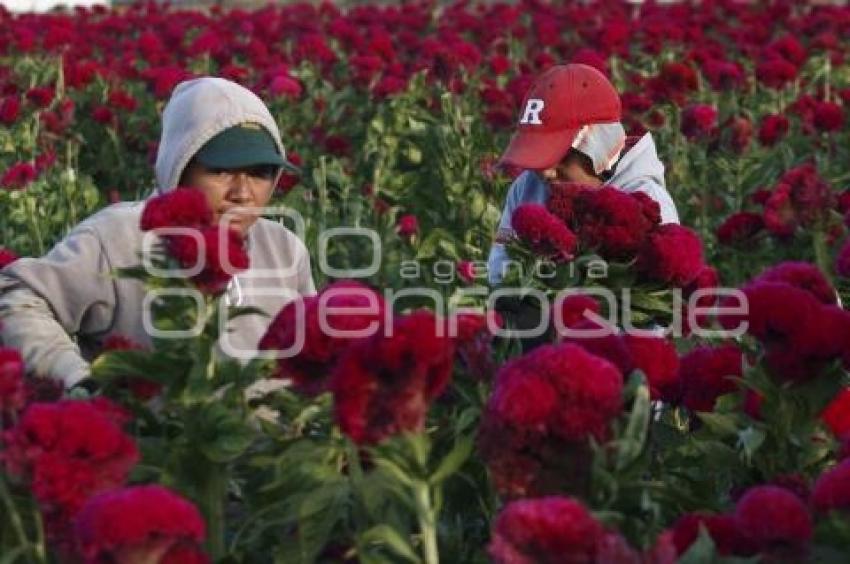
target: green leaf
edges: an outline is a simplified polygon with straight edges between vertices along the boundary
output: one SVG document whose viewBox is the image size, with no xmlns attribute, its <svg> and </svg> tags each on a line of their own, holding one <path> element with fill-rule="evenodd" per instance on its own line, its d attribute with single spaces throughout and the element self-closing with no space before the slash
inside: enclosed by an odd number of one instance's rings
<svg viewBox="0 0 850 564">
<path fill-rule="evenodd" d="M 368 545 L 372 544 L 385 545 L 393 551 L 398 556 L 406 561 L 415 563 L 420 562 L 420 559 L 407 540 L 394 529 L 388 525 L 381 524 L 373 527 L 362 534 L 358 540 L 358 545 Z"/>
<path fill-rule="evenodd" d="M 167 383 L 176 379 L 174 375 L 183 373 L 186 368 L 186 362 L 166 355 L 137 350 L 118 350 L 105 352 L 96 358 L 91 365 L 92 378 L 105 382 L 121 377 L 139 377 L 159 383 Z"/>
<path fill-rule="evenodd" d="M 469 457 L 473 450 L 474 446 L 474 439 L 470 436 L 466 436 L 458 440 L 453 448 L 443 459 L 435 472 L 430 477 L 428 481 L 431 486 L 436 486 L 453 474 L 459 470 Z"/>
<path fill-rule="evenodd" d="M 617 463 L 617 469 L 622 470 L 627 467 L 638 458 L 645 448 L 651 412 L 650 394 L 645 379 L 641 376 L 636 376 L 641 379 L 641 384 L 636 390 L 632 410 L 624 433 L 620 441 Z"/>
<path fill-rule="evenodd" d="M 700 524 L 700 529 L 698 538 L 678 560 L 678 564 L 715 564 L 718 559 L 714 542 L 704 526 Z"/>
<path fill-rule="evenodd" d="M 250 446 L 256 438 L 256 433 L 237 413 L 220 403 L 211 403 L 203 407 L 196 421 L 193 421 L 193 435 L 200 439 L 199 450 L 210 460 L 216 462 L 227 462 L 233 460 L 243 454 Z"/>
<path fill-rule="evenodd" d="M 731 436 L 735 436 L 739 431 L 735 416 L 730 414 L 726 414 L 710 412 L 696 412 L 697 417 L 705 424 L 707 428 L 720 437 Z"/>
<path fill-rule="evenodd" d="M 35 552 L 35 547 L 31 545 L 27 544 L 28 545 L 19 546 L 7 553 L 2 555 L 2 559 L 0 559 L 0 564 L 12 564 L 16 562 L 21 557 L 29 552 Z M 31 562 L 33 561 L 27 558 L 26 562 Z"/>
<path fill-rule="evenodd" d="M 315 557 L 327 544 L 336 525 L 346 515 L 345 508 L 350 493 L 350 489 L 345 481 L 340 480 L 336 483 L 328 483 L 306 495 L 298 510 L 298 533 L 301 557 L 308 561 L 312 561 Z"/>
</svg>

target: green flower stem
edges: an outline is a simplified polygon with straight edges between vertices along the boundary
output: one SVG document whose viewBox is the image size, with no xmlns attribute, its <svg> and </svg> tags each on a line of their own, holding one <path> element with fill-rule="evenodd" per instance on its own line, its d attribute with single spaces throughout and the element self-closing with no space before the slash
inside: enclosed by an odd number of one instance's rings
<svg viewBox="0 0 850 564">
<path fill-rule="evenodd" d="M 23 526 L 23 522 L 16 506 L 13 501 L 5 480 L 0 474 L 0 495 L 2 497 L 8 519 L 11 521 L 12 527 L 20 545 L 21 546 L 28 546 L 30 543 Z"/>
<path fill-rule="evenodd" d="M 207 547 L 214 562 L 223 558 L 225 551 L 225 523 L 224 506 L 227 492 L 228 474 L 226 465 L 218 463 L 210 463 L 204 480 L 201 486 L 201 499 L 202 509 L 207 521 L 208 540 Z"/>
<path fill-rule="evenodd" d="M 417 482 L 415 485 L 415 500 L 419 525 L 423 546 L 425 564 L 439 564 L 439 558 L 437 541 L 436 518 L 436 513 L 433 506 L 429 485 L 425 482 Z"/>
<path fill-rule="evenodd" d="M 816 263 L 818 267 L 824 274 L 831 283 L 834 283 L 832 276 L 832 266 L 829 251 L 827 247 L 825 231 L 821 228 L 815 228 L 812 237 Z"/>
</svg>

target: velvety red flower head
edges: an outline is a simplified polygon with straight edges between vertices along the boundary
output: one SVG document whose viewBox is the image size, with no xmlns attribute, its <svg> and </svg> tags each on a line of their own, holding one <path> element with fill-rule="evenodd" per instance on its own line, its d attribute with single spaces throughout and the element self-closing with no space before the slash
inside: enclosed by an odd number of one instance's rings
<svg viewBox="0 0 850 564">
<path fill-rule="evenodd" d="M 144 485 L 123 488 L 101 493 L 89 499 L 77 515 L 74 528 L 80 553 L 86 563 L 97 564 L 131 550 L 136 554 L 148 553 L 149 559 L 164 554 L 174 545 L 185 542 L 200 543 L 205 539 L 205 526 L 202 516 L 196 507 L 181 496 L 164 487 L 157 485 Z"/>
<path fill-rule="evenodd" d="M 450 379 L 454 360 L 454 343 L 439 327 L 445 324 L 428 311 L 421 310 L 393 319 L 392 335 L 386 335 L 382 332 L 351 345 L 339 361 L 331 378 L 330 388 L 334 396 L 335 419 L 344 433 L 357 443 L 377 443 L 389 436 L 403 432 L 416 432 L 422 429 L 430 403 L 443 392 Z"/>
<path fill-rule="evenodd" d="M 26 162 L 19 162 L 8 168 L 0 178 L 0 188 L 16 190 L 24 188 L 34 181 L 38 176 L 38 172 L 33 164 Z"/>
<path fill-rule="evenodd" d="M 772 266 L 753 279 L 752 283 L 765 282 L 783 282 L 806 291 L 810 293 L 822 303 L 827 304 L 836 304 L 836 292 L 824 274 L 813 264 L 800 261 L 786 261 Z"/>
<path fill-rule="evenodd" d="M 212 211 L 203 193 L 197 189 L 184 187 L 179 187 L 164 194 L 148 198 L 142 213 L 140 226 L 143 231 L 166 227 L 201 227 L 211 225 L 213 216 Z"/>
<path fill-rule="evenodd" d="M 717 515 L 697 513 L 689 513 L 679 517 L 672 527 L 674 542 L 678 556 L 684 554 L 698 538 L 700 526 L 704 526 L 714 543 L 719 556 L 751 556 L 757 552 L 754 542 L 747 537 L 746 531 L 742 531 L 732 515 Z"/>
<path fill-rule="evenodd" d="M 844 122 L 844 111 L 841 105 L 830 102 L 822 101 L 815 104 L 813 116 L 813 125 L 818 131 L 825 132 L 834 132 L 842 129 Z"/>
<path fill-rule="evenodd" d="M 316 296 L 305 297 L 301 296 L 285 305 L 272 322 L 259 343 L 259 350 L 279 350 L 282 357 L 278 359 L 275 377 L 290 380 L 297 391 L 309 395 L 314 395 L 326 389 L 328 377 L 340 357 L 355 340 L 368 337 L 381 331 L 386 313 L 386 305 L 382 296 L 369 287 L 354 281 L 339 281 L 327 286 Z M 298 350 L 287 351 L 300 346 Z"/>
<path fill-rule="evenodd" d="M 744 357 L 742 352 L 736 345 L 727 345 L 714 348 L 708 347 L 698 347 L 680 358 L 680 366 L 679 377 L 681 388 L 681 401 L 684 406 L 693 411 L 713 411 L 716 400 L 719 396 L 738 390 L 738 385 L 734 378 L 742 378 Z"/>
<path fill-rule="evenodd" d="M 681 130 L 684 135 L 691 139 L 704 138 L 712 135 L 716 131 L 718 113 L 716 108 L 712 106 L 704 104 L 696 104 L 687 107 L 682 113 L 681 122 Z"/>
<path fill-rule="evenodd" d="M 576 248 L 577 239 L 571 230 L 557 217 L 548 211 L 542 204 L 522 204 L 514 212 L 511 219 L 512 226 L 520 240 L 529 245 L 534 252 L 557 261 L 567 261 L 573 258 Z"/>
<path fill-rule="evenodd" d="M 51 87 L 35 87 L 28 90 L 26 94 L 26 98 L 35 105 L 40 108 L 45 108 L 49 106 L 55 97 L 55 89 Z"/>
<path fill-rule="evenodd" d="M 407 238 L 413 237 L 415 235 L 419 232 L 419 225 L 418 218 L 412 214 L 407 214 L 399 217 L 397 224 L 397 230 L 400 236 Z"/>
<path fill-rule="evenodd" d="M 782 115 L 772 114 L 768 114 L 763 117 L 759 127 L 758 136 L 759 141 L 763 146 L 771 147 L 784 138 L 788 131 L 790 126 L 788 118 Z"/>
<path fill-rule="evenodd" d="M 634 366 L 646 375 L 652 400 L 660 399 L 669 402 L 678 402 L 680 394 L 679 369 L 680 361 L 674 343 L 664 338 L 633 335 L 627 333 L 623 338 L 629 350 Z"/>
<path fill-rule="evenodd" d="M 797 495 L 782 487 L 766 485 L 750 488 L 737 502 L 734 515 L 740 531 L 752 539 L 759 551 L 784 550 L 788 548 L 804 548 L 812 538 L 813 532 L 812 520 L 806 505 Z"/>
<path fill-rule="evenodd" d="M 0 269 L 1 269 L 16 261 L 19 257 L 15 253 L 8 249 L 0 247 Z"/>
<path fill-rule="evenodd" d="M 638 256 L 637 267 L 645 275 L 652 280 L 678 287 L 684 287 L 696 278 L 704 266 L 702 250 L 702 244 L 697 234 L 692 230 L 677 224 L 665 224 L 656 228 L 647 238 Z"/>
<path fill-rule="evenodd" d="M 840 511 L 845 514 L 850 507 L 850 459 L 845 459 L 834 467 L 822 473 L 816 481 L 812 492 L 811 503 L 815 511 L 822 514 L 832 511 Z"/>
<path fill-rule="evenodd" d="M 598 252 L 604 259 L 629 260 L 637 253 L 653 226 L 652 212 L 648 213 L 643 199 L 609 186 L 590 191 L 583 191 L 578 194 L 575 204 L 575 220 L 582 247 Z"/>
<path fill-rule="evenodd" d="M 842 388 L 822 412 L 820 417 L 836 438 L 850 437 L 850 388 Z"/>
<path fill-rule="evenodd" d="M 565 297 L 560 304 L 560 308 L 557 308 L 557 303 L 552 305 L 552 313 L 551 317 L 553 325 L 557 328 L 559 323 L 564 327 L 569 328 L 575 326 L 580 322 L 587 319 L 584 313 L 588 311 L 597 314 L 601 314 L 601 307 L 597 299 L 589 295 L 581 294 L 572 294 Z"/>
<path fill-rule="evenodd" d="M 692 67 L 686 64 L 678 62 L 668 62 L 663 64 L 658 75 L 650 80 L 649 85 L 650 90 L 656 101 L 665 100 L 671 100 L 680 105 L 684 102 L 686 94 L 697 89 L 698 85 L 698 80 L 696 72 Z"/>
<path fill-rule="evenodd" d="M 611 420 L 621 413 L 623 376 L 617 368 L 607 360 L 589 353 L 576 344 L 567 344 L 542 346 L 504 366 L 497 375 L 496 383 L 487 408 L 491 415 L 511 425 L 535 427 L 543 425 L 547 433 L 569 441 L 583 442 L 590 436 L 602 441 L 608 435 Z M 525 384 L 533 379 L 546 393 L 525 394 L 532 389 Z M 549 395 L 554 392 L 548 400 L 543 397 Z"/>
<path fill-rule="evenodd" d="M 575 203 L 579 194 L 586 190 L 592 190 L 593 188 L 587 185 L 575 182 L 564 182 L 554 181 L 549 183 L 549 197 L 546 203 L 546 208 L 553 214 L 569 227 L 573 228 L 575 225 Z"/>
<path fill-rule="evenodd" d="M 249 267 L 249 258 L 242 235 L 237 231 L 224 225 L 202 227 L 197 232 L 199 237 L 187 235 L 171 235 L 164 237 L 167 251 L 179 264 L 184 269 L 191 269 L 200 263 L 202 267 L 199 273 L 191 276 L 191 280 L 202 292 L 212 295 L 218 295 L 224 292 L 233 276 Z"/>
<path fill-rule="evenodd" d="M 65 400 L 53 403 L 33 403 L 26 409 L 17 425 L 2 434 L 5 448 L 3 458 L 8 474 L 25 479 L 42 507 L 65 512 L 70 515 L 77 511 L 88 497 L 95 493 L 122 485 L 140 456 L 135 443 L 121 428 L 129 416 L 121 408 L 105 399 L 94 401 Z"/>
<path fill-rule="evenodd" d="M 16 96 L 8 96 L 0 100 L 0 123 L 10 126 L 16 122 L 20 114 L 20 107 L 21 109 L 20 99 Z"/>
<path fill-rule="evenodd" d="M 847 241 L 839 252 L 835 263 L 836 273 L 840 276 L 846 278 L 850 278 L 850 241 Z"/>
<path fill-rule="evenodd" d="M 489 554 L 495 564 L 518 564 L 572 562 L 596 562 L 597 547 L 605 532 L 603 527 L 580 502 L 570 498 L 552 496 L 532 499 L 514 501 L 506 505 L 499 514 L 494 523 L 491 542 L 488 548 Z"/>
<path fill-rule="evenodd" d="M 15 349 L 0 347 L 0 428 L 7 415 L 16 416 L 26 403 L 26 392 L 24 384 L 25 365 L 19 352 Z"/>
<path fill-rule="evenodd" d="M 764 220 L 761 214 L 750 212 L 738 212 L 728 217 L 718 228 L 716 234 L 719 243 L 726 246 L 744 245 L 748 243 L 761 232 L 764 230 Z"/>
<path fill-rule="evenodd" d="M 287 75 L 276 75 L 270 82 L 268 87 L 269 91 L 273 97 L 278 97 L 294 99 L 298 99 L 304 90 L 300 82 L 296 79 Z"/>
<path fill-rule="evenodd" d="M 756 67 L 756 77 L 762 85 L 775 89 L 781 89 L 797 78 L 798 71 L 798 67 L 781 57 L 777 56 L 765 59 L 759 62 Z"/>
</svg>

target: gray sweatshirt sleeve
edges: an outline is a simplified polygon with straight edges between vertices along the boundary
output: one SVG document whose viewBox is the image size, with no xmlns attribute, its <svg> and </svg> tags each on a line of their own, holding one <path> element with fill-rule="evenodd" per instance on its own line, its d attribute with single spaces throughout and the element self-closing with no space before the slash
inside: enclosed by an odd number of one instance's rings
<svg viewBox="0 0 850 564">
<path fill-rule="evenodd" d="M 0 340 L 4 345 L 19 350 L 29 371 L 60 380 L 69 388 L 89 374 L 89 369 L 71 335 L 102 332 L 109 328 L 115 307 L 115 290 L 106 256 L 97 233 L 91 228 L 76 229 L 42 258 L 22 258 L 7 266 L 0 274 Z"/>
<path fill-rule="evenodd" d="M 311 296 L 317 294 L 312 274 L 310 257 L 305 247 L 302 247 L 302 255 L 299 262 L 298 275 L 298 293 L 305 296 Z"/>
</svg>

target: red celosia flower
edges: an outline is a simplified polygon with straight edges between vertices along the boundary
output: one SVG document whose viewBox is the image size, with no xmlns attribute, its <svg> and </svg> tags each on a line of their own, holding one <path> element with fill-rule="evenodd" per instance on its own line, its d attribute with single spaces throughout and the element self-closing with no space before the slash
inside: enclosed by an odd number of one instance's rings
<svg viewBox="0 0 850 564">
<path fill-rule="evenodd" d="M 648 236 L 638 256 L 637 266 L 640 271 L 653 280 L 678 287 L 684 287 L 694 280 L 703 268 L 702 244 L 697 234 L 688 228 L 675 224 L 666 224 L 658 227 Z"/>
<path fill-rule="evenodd" d="M 608 435 L 610 422 L 621 412 L 622 375 L 616 367 L 605 359 L 592 355 L 579 346 L 568 344 L 542 346 L 504 366 L 497 376 L 496 383 L 487 408 L 489 414 L 511 425 L 537 427 L 542 424 L 548 433 L 568 441 L 582 442 L 591 437 L 602 440 Z M 518 390 L 525 388 L 524 381 L 537 377 L 541 386 L 555 391 L 549 400 L 542 399 L 546 394 L 533 394 L 540 402 Z M 537 414 L 529 419 L 528 412 Z"/>
<path fill-rule="evenodd" d="M 379 99 L 386 98 L 405 91 L 408 86 L 408 80 L 401 77 L 391 75 L 382 77 L 374 86 L 372 90 L 373 94 Z"/>
<path fill-rule="evenodd" d="M 596 562 L 597 545 L 604 535 L 604 528 L 581 503 L 571 498 L 554 497 L 513 501 L 505 506 L 496 519 L 488 551 L 493 562 L 499 564 L 521 564 L 567 562 Z"/>
<path fill-rule="evenodd" d="M 847 213 L 850 212 L 850 189 L 846 189 L 838 195 L 836 203 L 836 208 L 841 214 L 846 216 Z"/>
<path fill-rule="evenodd" d="M 668 402 L 677 402 L 680 394 L 679 371 L 679 358 L 674 344 L 666 339 L 657 337 L 648 337 L 626 334 L 624 340 L 629 350 L 635 368 L 639 369 L 646 375 L 652 399 L 661 399 Z"/>
<path fill-rule="evenodd" d="M 144 231 L 165 227 L 200 227 L 210 225 L 212 221 L 213 215 L 205 196 L 201 191 L 193 188 L 179 187 L 164 194 L 148 199 L 142 213 L 140 227 Z"/>
<path fill-rule="evenodd" d="M 194 505 L 179 495 L 164 487 L 157 485 L 144 485 L 123 488 L 98 494 L 88 500 L 76 517 L 74 527 L 79 551 L 85 562 L 93 564 L 109 560 L 129 551 L 140 557 L 144 554 L 159 561 L 155 555 L 162 555 L 174 545 L 185 542 L 200 543 L 205 539 L 205 526 L 202 516 Z"/>
<path fill-rule="evenodd" d="M 718 288 L 719 278 L 716 269 L 705 264 L 695 279 L 683 289 L 682 317 L 683 323 L 683 333 L 687 336 L 698 327 L 705 327 L 709 317 L 708 313 L 695 312 L 692 321 L 690 307 L 699 308 L 705 310 L 713 307 L 717 304 L 718 298 L 715 292 L 703 293 L 697 298 L 692 297 L 698 291 Z"/>
<path fill-rule="evenodd" d="M 849 242 L 844 244 L 844 245 L 838 254 L 836 261 L 836 273 L 840 276 L 846 278 L 850 278 L 850 242 Z"/>
<path fill-rule="evenodd" d="M 681 120 L 681 131 L 687 137 L 692 139 L 697 138 L 704 138 L 713 134 L 717 126 L 717 118 L 718 114 L 717 109 L 712 106 L 704 104 L 696 104 L 688 107 L 682 112 Z"/>
<path fill-rule="evenodd" d="M 561 307 L 557 310 L 554 303 L 551 319 L 556 328 L 560 325 L 567 328 L 573 327 L 582 321 L 587 319 L 584 312 L 589 311 L 596 314 L 601 313 L 601 308 L 599 303 L 595 298 L 588 295 L 580 294 L 572 294 L 565 297 L 561 303 Z"/>
<path fill-rule="evenodd" d="M 748 243 L 764 229 L 764 221 L 761 214 L 750 212 L 740 212 L 730 216 L 718 227 L 717 232 L 718 242 L 723 245 L 742 245 Z"/>
<path fill-rule="evenodd" d="M 438 336 L 438 326 L 442 324 L 431 312 L 422 310 L 394 319 L 391 336 L 377 334 L 352 345 L 339 361 L 332 377 L 330 387 L 334 396 L 335 418 L 343 432 L 357 443 L 377 443 L 389 436 L 402 432 L 419 432 L 422 428 L 430 402 L 441 394 L 450 380 L 453 365 L 454 349 L 452 340 L 444 335 Z"/>
<path fill-rule="evenodd" d="M 797 77 L 798 69 L 795 65 L 780 57 L 771 57 L 758 63 L 756 67 L 756 77 L 761 83 L 770 88 L 779 89 L 783 88 Z"/>
<path fill-rule="evenodd" d="M 578 196 L 582 191 L 592 189 L 590 186 L 574 182 L 556 182 L 549 183 L 549 197 L 546 203 L 546 208 L 566 225 L 571 228 L 575 226 L 575 203 Z"/>
<path fill-rule="evenodd" d="M 112 110 L 108 107 L 104 105 L 99 105 L 93 109 L 91 115 L 93 120 L 98 123 L 106 125 L 109 125 L 113 123 L 115 116 Z"/>
<path fill-rule="evenodd" d="M 834 510 L 845 512 L 850 506 L 850 459 L 846 459 L 836 466 L 822 473 L 816 481 L 812 491 L 811 502 L 814 509 L 819 513 L 826 513 Z"/>
<path fill-rule="evenodd" d="M 764 205 L 765 209 L 763 217 L 766 228 L 774 235 L 778 237 L 787 237 L 793 235 L 799 224 L 799 220 L 796 215 L 792 200 L 791 187 L 787 184 L 779 184 L 769 195 Z"/>
<path fill-rule="evenodd" d="M 766 282 L 782 282 L 807 291 L 824 304 L 836 304 L 836 292 L 824 274 L 814 264 L 798 261 L 786 261 L 772 266 L 753 279 L 751 283 Z"/>
<path fill-rule="evenodd" d="M 786 34 L 767 45 L 764 54 L 768 57 L 777 56 L 782 58 L 799 67 L 805 63 L 808 57 L 805 47 L 800 42 L 797 38 L 790 34 Z"/>
<path fill-rule="evenodd" d="M 50 87 L 34 87 L 27 91 L 26 95 L 27 99 L 40 108 L 45 108 L 49 106 L 55 97 L 55 90 Z"/>
<path fill-rule="evenodd" d="M 722 556 L 751 556 L 757 552 L 753 541 L 747 537 L 746 531 L 741 530 L 733 516 L 727 515 L 717 515 L 694 513 L 689 513 L 679 517 L 673 526 L 673 541 L 679 556 L 685 553 L 698 538 L 700 526 L 704 526 L 715 544 L 717 553 Z"/>
<path fill-rule="evenodd" d="M 715 348 L 705 347 L 696 348 L 681 358 L 679 376 L 682 395 L 682 404 L 694 411 L 713 411 L 716 399 L 720 396 L 735 391 L 739 385 L 732 379 L 741 377 L 743 373 L 743 354 L 739 348 L 734 345 L 727 345 Z"/>
<path fill-rule="evenodd" d="M 132 112 L 136 110 L 138 103 L 134 97 L 128 93 L 122 90 L 113 90 L 108 97 L 108 104 L 113 107 L 128 112 Z"/>
<path fill-rule="evenodd" d="M 13 252 L 11 250 L 0 247 L 0 269 L 16 261 L 19 257 Z"/>
<path fill-rule="evenodd" d="M 575 204 L 575 220 L 582 246 L 596 251 L 604 258 L 619 260 L 630 260 L 637 253 L 653 226 L 653 222 L 644 211 L 643 199 L 612 187 L 607 186 L 593 191 L 581 191 L 577 197 Z"/>
<path fill-rule="evenodd" d="M 165 237 L 167 251 L 183 269 L 191 269 L 200 262 L 202 268 L 199 273 L 191 277 L 192 282 L 203 292 L 212 295 L 219 295 L 226 289 L 232 277 L 240 271 L 246 270 L 249 266 L 249 257 L 244 245 L 244 239 L 239 232 L 223 225 L 203 227 L 199 229 L 200 239 L 189 235 L 170 235 Z"/>
<path fill-rule="evenodd" d="M 470 284 L 474 282 L 476 277 L 475 266 L 472 261 L 464 260 L 459 260 L 456 265 L 456 272 L 459 278 L 465 283 Z"/>
<path fill-rule="evenodd" d="M 280 176 L 276 188 L 276 190 L 286 194 L 296 186 L 300 180 L 300 175 L 284 171 Z M 300 167 L 303 163 L 299 154 L 293 151 L 287 151 L 286 157 L 289 162 L 296 166 Z"/>
<path fill-rule="evenodd" d="M 418 218 L 412 214 L 407 214 L 400 217 L 397 222 L 397 231 L 401 237 L 408 238 L 412 237 L 419 232 L 419 227 Z"/>
<path fill-rule="evenodd" d="M 736 504 L 734 517 L 741 531 L 751 538 L 760 552 L 804 548 L 811 539 L 813 534 L 811 517 L 803 501 L 796 495 L 787 489 L 775 486 L 767 485 L 750 488 Z"/>
<path fill-rule="evenodd" d="M 132 438 L 124 433 L 121 428 L 128 415 L 104 398 L 97 401 L 83 401 L 65 400 L 54 403 L 34 403 L 27 408 L 16 426 L 3 433 L 4 451 L 3 459 L 8 473 L 25 479 L 36 498 L 44 507 L 71 515 L 77 511 L 88 497 L 95 493 L 122 485 L 140 456 Z"/>
<path fill-rule="evenodd" d="M 769 147 L 774 145 L 784 137 L 787 133 L 790 125 L 788 118 L 782 115 L 772 114 L 767 114 L 762 119 L 758 133 L 758 138 L 761 144 Z"/>
<path fill-rule="evenodd" d="M 272 96 L 277 97 L 281 97 L 294 99 L 298 99 L 304 90 L 300 82 L 296 79 L 287 75 L 278 75 L 271 80 L 268 87 Z"/>
<path fill-rule="evenodd" d="M 386 307 L 382 296 L 370 288 L 357 282 L 342 281 L 326 286 L 318 296 L 299 297 L 285 305 L 272 322 L 259 343 L 260 350 L 280 350 L 283 357 L 278 359 L 275 377 L 291 380 L 296 390 L 307 395 L 314 395 L 325 390 L 328 377 L 336 362 L 355 339 L 368 337 L 378 332 L 383 325 Z M 288 352 L 300 344 L 300 350 Z"/>
<path fill-rule="evenodd" d="M 639 191 L 630 192 L 630 195 L 640 203 L 643 214 L 653 225 L 657 225 L 661 224 L 662 217 L 661 214 L 660 204 L 646 193 L 638 190 Z"/>
<path fill-rule="evenodd" d="M 22 358 L 17 350 L 9 348 L 0 347 L 0 428 L 8 415 L 16 416 L 26 403 L 26 393 L 24 382 L 25 366 Z"/>
<path fill-rule="evenodd" d="M 56 152 L 54 151 L 48 151 L 37 156 L 34 162 L 35 168 L 38 174 L 40 174 L 54 165 L 57 159 Z"/>
<path fill-rule="evenodd" d="M 512 226 L 520 239 L 531 247 L 534 252 L 557 261 L 572 260 L 576 247 L 576 237 L 560 219 L 548 211 L 544 206 L 537 204 L 522 204 L 514 212 L 511 219 Z"/>
<path fill-rule="evenodd" d="M 818 102 L 814 109 L 813 120 L 813 124 L 816 129 L 822 132 L 832 132 L 840 130 L 843 126 L 844 118 L 844 113 L 843 109 L 840 105 L 830 102 Z"/>
<path fill-rule="evenodd" d="M 683 63 L 675 62 L 669 62 L 663 64 L 658 76 L 652 78 L 649 83 L 649 87 L 653 95 L 656 100 L 671 100 L 679 104 L 683 102 L 686 94 L 697 89 L 698 85 L 697 75 L 693 68 Z"/>
<path fill-rule="evenodd" d="M 635 368 L 630 352 L 621 335 L 617 334 L 617 329 L 605 323 L 599 323 L 589 320 L 580 320 L 569 329 L 582 332 L 579 334 L 565 335 L 561 341 L 577 344 L 592 354 L 605 359 L 612 363 L 620 370 L 623 375 L 629 375 Z"/>
<path fill-rule="evenodd" d="M 19 162 L 8 168 L 0 179 L 0 188 L 15 189 L 23 189 L 37 178 L 38 172 L 34 166 L 28 162 Z"/>
<path fill-rule="evenodd" d="M 489 329 L 491 325 L 502 327 L 503 321 L 500 315 L 491 309 L 487 314 L 471 313 L 457 313 L 453 318 L 457 325 L 456 354 L 472 379 L 489 381 L 495 371 L 496 367 L 492 353 L 492 335 Z"/>
<path fill-rule="evenodd" d="M 21 104 L 19 98 L 15 96 L 4 97 L 0 103 L 0 123 L 10 127 L 19 118 Z"/>
<path fill-rule="evenodd" d="M 826 408 L 822 412 L 820 417 L 836 438 L 842 438 L 846 436 L 850 436 L 850 388 L 843 388 L 832 400 Z"/>
</svg>

